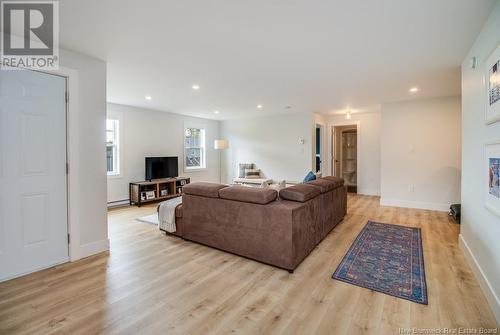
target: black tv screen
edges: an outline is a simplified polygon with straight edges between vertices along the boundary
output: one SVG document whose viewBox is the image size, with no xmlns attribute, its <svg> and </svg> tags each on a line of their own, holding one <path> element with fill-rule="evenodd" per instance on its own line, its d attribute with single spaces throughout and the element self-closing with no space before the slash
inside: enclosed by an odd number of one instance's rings
<svg viewBox="0 0 500 335">
<path fill-rule="evenodd" d="M 178 177 L 178 157 L 146 157 L 145 162 L 146 180 Z"/>
</svg>

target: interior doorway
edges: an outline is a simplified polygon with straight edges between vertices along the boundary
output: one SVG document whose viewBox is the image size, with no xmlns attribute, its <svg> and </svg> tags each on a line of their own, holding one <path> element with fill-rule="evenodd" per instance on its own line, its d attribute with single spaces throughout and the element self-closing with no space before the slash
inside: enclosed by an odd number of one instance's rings
<svg viewBox="0 0 500 335">
<path fill-rule="evenodd" d="M 323 125 L 319 124 L 316 124 L 315 131 L 315 153 L 314 168 L 314 172 L 318 173 L 323 171 L 323 167 L 322 169 L 323 161 L 323 147 L 322 143 L 323 139 Z"/>
<path fill-rule="evenodd" d="M 356 123 L 351 125 L 333 126 L 332 129 L 332 141 L 331 145 L 332 151 L 332 172 L 334 176 L 343 178 L 348 189 L 348 192 L 357 193 L 358 179 L 357 163 L 358 149 L 357 136 L 358 131 Z"/>
</svg>

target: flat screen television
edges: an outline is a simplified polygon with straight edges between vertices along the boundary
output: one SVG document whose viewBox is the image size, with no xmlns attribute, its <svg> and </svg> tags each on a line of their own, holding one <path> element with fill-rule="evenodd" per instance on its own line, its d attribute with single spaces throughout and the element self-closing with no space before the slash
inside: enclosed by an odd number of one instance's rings
<svg viewBox="0 0 500 335">
<path fill-rule="evenodd" d="M 146 173 L 145 179 L 148 180 L 178 177 L 178 157 L 145 157 L 145 169 Z"/>
</svg>

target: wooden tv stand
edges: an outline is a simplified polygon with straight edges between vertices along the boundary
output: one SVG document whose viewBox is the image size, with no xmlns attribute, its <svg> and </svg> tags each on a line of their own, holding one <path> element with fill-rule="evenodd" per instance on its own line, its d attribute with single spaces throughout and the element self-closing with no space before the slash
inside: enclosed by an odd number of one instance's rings
<svg viewBox="0 0 500 335">
<path fill-rule="evenodd" d="M 178 177 L 174 178 L 156 179 L 149 181 L 134 182 L 129 184 L 129 193 L 130 205 L 136 204 L 139 208 L 144 203 L 166 200 L 177 197 L 182 195 L 182 187 L 190 183 L 190 178 Z"/>
</svg>

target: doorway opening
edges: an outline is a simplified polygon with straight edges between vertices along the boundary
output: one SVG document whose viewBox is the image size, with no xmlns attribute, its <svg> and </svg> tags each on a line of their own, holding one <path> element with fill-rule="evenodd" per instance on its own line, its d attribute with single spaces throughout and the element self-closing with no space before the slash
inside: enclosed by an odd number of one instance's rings
<svg viewBox="0 0 500 335">
<path fill-rule="evenodd" d="M 332 172 L 334 176 L 343 178 L 349 193 L 357 193 L 358 180 L 357 175 L 357 153 L 358 149 L 357 136 L 357 124 L 350 125 L 334 126 L 332 128 Z"/>
<path fill-rule="evenodd" d="M 322 153 L 323 149 L 322 145 L 323 133 L 323 125 L 319 124 L 316 124 L 315 131 L 315 152 L 314 159 L 315 157 L 314 164 L 314 172 L 318 173 L 322 172 L 322 167 L 323 155 Z"/>
</svg>

